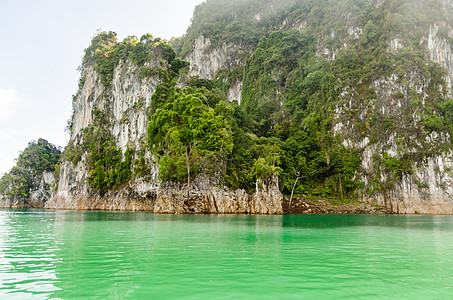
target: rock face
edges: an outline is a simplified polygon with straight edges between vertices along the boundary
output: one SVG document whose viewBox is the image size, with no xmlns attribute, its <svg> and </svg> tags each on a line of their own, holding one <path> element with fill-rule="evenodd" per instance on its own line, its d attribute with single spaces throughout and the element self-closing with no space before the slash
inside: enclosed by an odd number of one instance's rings
<svg viewBox="0 0 453 300">
<path fill-rule="evenodd" d="M 139 152 L 145 152 L 146 138 L 148 119 L 146 108 L 150 105 L 152 96 L 160 80 L 158 76 L 142 77 L 138 67 L 128 62 L 121 62 L 114 70 L 112 81 L 108 90 L 101 84 L 99 76 L 92 65 L 85 66 L 81 75 L 83 84 L 73 101 L 73 108 L 71 142 L 74 147 L 81 146 L 84 141 L 84 130 L 93 125 L 95 118 L 95 111 L 101 111 L 105 116 L 109 131 L 118 147 L 124 153 L 129 146 Z M 146 163 L 151 166 L 145 182 L 140 177 L 116 191 L 101 196 L 88 186 L 87 180 L 89 172 L 86 167 L 87 154 L 86 149 L 80 160 L 74 163 L 64 159 L 61 164 L 59 180 L 56 191 L 45 205 L 46 208 L 67 209 L 133 210 L 153 210 L 153 203 L 158 185 L 157 179 L 158 167 L 153 162 L 150 153 L 145 153 Z M 156 57 L 145 65 L 153 69 L 160 67 L 161 57 Z"/>
<path fill-rule="evenodd" d="M 234 44 L 225 44 L 215 48 L 211 47 L 211 39 L 201 36 L 196 39 L 191 52 L 185 58 L 190 64 L 189 76 L 198 76 L 207 79 L 212 79 L 216 77 L 218 71 L 222 68 L 232 69 L 237 66 L 243 66 L 245 62 L 245 57 L 239 55 L 240 52 L 246 50 Z"/>
<path fill-rule="evenodd" d="M 453 173 L 449 170 L 453 169 L 453 163 L 450 150 L 444 148 L 451 144 L 449 133 L 425 132 L 422 125 L 424 117 L 421 112 L 426 107 L 429 96 L 429 87 L 432 80 L 415 71 L 404 73 L 405 85 L 401 85 L 401 76 L 395 74 L 373 81 L 372 88 L 376 93 L 376 97 L 366 103 L 356 107 L 354 91 L 345 91 L 341 94 L 342 104 L 338 105 L 335 116 L 334 134 L 343 138 L 343 145 L 362 151 L 362 168 L 363 172 L 361 176 L 364 187 L 359 197 L 362 201 L 374 203 L 387 208 L 393 213 L 408 214 L 453 214 Z M 425 54 L 427 59 L 436 62 L 446 70 L 445 80 L 448 94 L 451 98 L 452 88 L 453 71 L 452 48 L 450 43 L 446 38 L 437 36 L 440 27 L 447 28 L 449 33 L 453 30 L 445 24 L 432 24 L 426 32 L 420 43 L 426 46 Z M 400 158 L 409 156 L 428 149 L 434 154 L 421 162 L 413 163 L 411 173 L 401 174 L 396 179 L 392 172 L 381 168 L 378 172 L 375 165 L 384 159 Z M 366 131 L 373 131 L 372 126 L 367 119 L 369 115 L 377 113 L 394 124 L 388 134 L 377 142 L 371 143 Z M 360 136 L 354 127 L 357 123 L 345 117 L 351 111 L 358 111 L 358 119 L 368 124 L 366 129 Z M 397 37 L 390 42 L 388 51 L 394 53 L 401 50 L 405 47 Z M 415 93 L 419 102 L 410 104 L 412 98 L 411 93 Z"/>
<path fill-rule="evenodd" d="M 48 200 L 51 196 L 52 189 L 55 182 L 55 178 L 52 172 L 44 172 L 43 174 L 34 180 L 31 185 L 31 186 L 35 187 L 30 191 L 30 196 L 26 199 L 15 197 L 8 197 L 0 194 L 0 207 L 11 208 L 43 208 Z"/>
<path fill-rule="evenodd" d="M 142 147 L 141 141 L 146 137 L 148 118 L 146 114 L 146 108 L 151 104 L 151 98 L 155 91 L 156 86 L 161 82 L 157 76 L 141 79 L 140 72 L 136 66 L 129 62 L 119 64 L 115 69 L 110 90 L 106 92 L 103 85 L 99 81 L 99 77 L 92 66 L 85 68 L 82 75 L 84 79 L 84 84 L 74 99 L 73 104 L 74 113 L 71 140 L 77 140 L 80 136 L 82 130 L 93 124 L 95 110 L 105 111 L 113 126 L 111 131 L 121 149 L 125 150 L 127 145 L 138 147 Z M 159 62 L 152 62 L 148 66 L 152 68 L 159 68 Z"/>
<path fill-rule="evenodd" d="M 206 213 L 229 214 L 241 213 L 254 214 L 283 214 L 281 201 L 283 197 L 278 188 L 277 181 L 270 182 L 269 186 L 263 185 L 261 181 L 256 185 L 260 184 L 260 189 L 252 196 L 248 194 L 243 190 L 232 191 L 224 187 L 222 188 L 209 184 L 209 180 L 202 180 L 191 186 L 189 193 L 186 185 L 174 184 L 165 184 L 159 190 L 154 208 L 154 212 L 161 213 Z"/>
<path fill-rule="evenodd" d="M 254 213 L 267 214 L 282 214 L 282 204 L 283 196 L 279 189 L 278 177 L 274 176 L 270 181 L 266 183 L 259 179 L 257 180 L 256 187 L 256 191 L 253 197 L 253 205 L 252 210 Z"/>
<path fill-rule="evenodd" d="M 385 192 L 378 192 L 363 195 L 363 200 L 369 202 L 375 203 L 389 209 L 392 213 L 407 214 L 452 214 L 453 210 L 453 176 L 449 170 L 453 167 L 452 158 L 445 154 L 442 154 L 428 159 L 428 163 L 423 164 L 419 164 L 413 174 L 406 174 L 402 176 L 401 180 L 396 183 L 393 188 Z M 385 182 L 386 177 L 382 176 L 382 182 Z M 365 177 L 363 181 L 368 182 L 368 178 Z"/>
<path fill-rule="evenodd" d="M 230 102 L 236 100 L 240 106 L 241 103 L 242 95 L 242 81 L 236 81 L 229 88 L 226 100 Z"/>
<path fill-rule="evenodd" d="M 87 66 L 82 73 L 84 84 L 75 97 L 73 103 L 74 110 L 71 140 L 74 146 L 83 144 L 83 130 L 94 124 L 94 110 L 103 111 L 110 125 L 110 130 L 116 144 L 124 153 L 128 147 L 132 147 L 138 151 L 143 151 L 146 144 L 146 133 L 148 120 L 146 109 L 149 106 L 156 87 L 160 82 L 157 76 L 142 79 L 138 68 L 128 61 L 116 66 L 109 92 L 105 90 L 92 66 Z M 149 195 L 156 194 L 157 184 L 158 167 L 152 164 L 152 159 L 147 155 L 151 167 L 147 184 L 142 184 L 139 179 L 116 192 L 112 192 L 102 197 L 92 190 L 87 183 L 88 171 L 86 165 L 87 153 L 83 153 L 81 160 L 75 164 L 63 159 L 57 189 L 45 206 L 47 208 L 70 209 L 136 210 L 152 210 Z M 159 65 L 159 61 L 152 61 L 147 65 L 156 69 Z"/>
<path fill-rule="evenodd" d="M 397 182 L 394 188 L 385 193 L 379 193 L 375 196 L 370 198 L 372 201 L 389 208 L 396 213 L 407 213 L 411 214 L 415 213 L 432 214 L 453 214 L 453 175 L 450 171 L 453 167 L 453 162 L 451 154 L 448 150 L 430 157 L 425 162 L 416 164 L 413 174 L 407 174 L 402 176 L 401 181 Z M 447 72 L 445 79 L 448 89 L 447 93 L 451 98 L 452 92 L 453 66 L 452 45 L 448 42 L 446 38 L 438 36 L 439 27 L 444 26 L 450 33 L 453 30 L 445 24 L 440 25 L 434 24 L 430 26 L 426 37 L 424 39 L 426 41 L 426 51 L 428 59 L 437 63 L 444 68 Z M 413 88 L 421 95 L 423 100 L 421 105 L 425 105 L 424 101 L 427 97 L 426 89 L 429 87 L 429 81 L 416 74 L 412 74 L 409 81 Z M 439 134 L 433 132 L 426 137 L 426 142 L 434 147 L 441 144 L 448 144 L 449 136 L 444 133 Z M 398 151 L 398 143 L 396 138 L 391 139 L 390 147 L 396 155 Z M 421 121 L 415 115 L 414 120 L 415 127 Z M 397 107 L 401 107 L 403 103 L 391 103 Z M 395 84 L 391 84 L 390 90 L 394 89 Z"/>
<path fill-rule="evenodd" d="M 110 192 L 102 197 L 85 185 L 83 189 L 78 188 L 76 184 L 81 179 L 73 178 L 64 173 L 64 176 L 76 185 L 61 183 L 63 187 L 69 186 L 69 190 L 57 192 L 46 204 L 45 208 L 83 210 L 116 210 L 139 211 L 152 211 L 156 213 L 173 214 L 195 213 L 200 214 L 282 214 L 282 201 L 283 197 L 278 187 L 278 178 L 266 185 L 259 181 L 256 185 L 260 187 L 255 194 L 251 196 L 243 190 L 232 191 L 227 188 L 215 186 L 206 179 L 200 178 L 187 189 L 187 185 L 172 183 L 156 184 L 137 180 L 122 187 L 118 190 Z M 74 171 L 69 168 L 64 168 L 72 174 L 84 174 L 83 170 Z"/>
<path fill-rule="evenodd" d="M 52 188 L 55 182 L 55 178 L 53 174 L 53 173 L 48 172 L 44 172 L 37 189 L 33 191 L 32 192 L 29 201 L 29 205 L 33 207 L 43 207 L 43 203 L 44 203 L 50 198 L 51 194 Z"/>
<path fill-rule="evenodd" d="M 0 195 L 0 207 L 3 208 L 26 208 L 30 207 L 34 208 L 34 207 L 28 204 L 29 203 L 21 199 L 7 197 L 3 195 Z M 40 208 L 43 206 L 41 205 L 35 208 Z"/>
<path fill-rule="evenodd" d="M 184 59 L 190 63 L 190 68 L 188 76 L 198 76 L 204 79 L 215 79 L 218 75 L 219 71 L 227 69 L 227 70 L 231 70 L 244 67 L 247 57 L 251 54 L 250 50 L 244 48 L 234 44 L 223 44 L 219 47 L 212 47 L 210 39 L 200 36 L 194 41 L 193 49 Z M 240 105 L 242 97 L 242 80 L 236 79 L 229 87 L 227 95 L 227 101 L 232 101 L 236 100 Z"/>
<path fill-rule="evenodd" d="M 427 49 L 426 54 L 428 59 L 437 63 L 441 66 L 447 70 L 447 75 L 445 78 L 448 87 L 450 91 L 449 94 L 451 96 L 451 91 L 453 79 L 453 59 L 452 46 L 445 36 L 439 36 L 439 28 L 444 28 L 449 33 L 453 33 L 453 29 L 445 24 L 432 24 L 429 29 L 427 36 L 424 41 L 426 41 L 426 45 Z"/>
</svg>

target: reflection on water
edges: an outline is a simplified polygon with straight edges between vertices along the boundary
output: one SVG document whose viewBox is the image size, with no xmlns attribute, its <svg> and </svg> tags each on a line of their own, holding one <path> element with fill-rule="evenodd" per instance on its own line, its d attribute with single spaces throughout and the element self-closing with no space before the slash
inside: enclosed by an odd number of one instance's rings
<svg viewBox="0 0 453 300">
<path fill-rule="evenodd" d="M 23 212 L 18 211 L 17 213 L 0 213 L 0 286 L 1 294 L 13 294 L 16 299 L 36 298 L 47 299 L 51 293 L 59 289 L 54 284 L 57 279 L 55 272 L 55 264 L 58 260 L 55 253 L 56 249 L 56 242 L 54 236 L 54 223 L 48 218 L 52 215 L 35 212 L 26 213 L 27 218 Z"/>
<path fill-rule="evenodd" d="M 0 214 L 0 298 L 88 298 L 131 298 L 144 299 L 153 297 L 168 298 L 249 298 L 314 298 L 319 299 L 344 298 L 444 298 L 453 296 L 453 218 L 449 216 L 377 216 L 355 215 L 297 215 L 275 216 L 225 215 L 157 215 L 149 213 L 66 212 L 2 210 Z"/>
</svg>

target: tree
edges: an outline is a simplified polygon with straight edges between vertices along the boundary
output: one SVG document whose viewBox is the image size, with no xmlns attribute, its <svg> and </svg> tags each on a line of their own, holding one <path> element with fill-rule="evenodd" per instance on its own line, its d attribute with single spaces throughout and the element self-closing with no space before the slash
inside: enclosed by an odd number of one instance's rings
<svg viewBox="0 0 453 300">
<path fill-rule="evenodd" d="M 296 177 L 291 193 L 289 204 L 289 208 L 291 208 L 293 195 L 294 193 L 294 191 L 296 187 L 298 180 L 306 176 L 302 175 L 300 171 L 298 171 L 294 170 L 294 174 Z"/>
<path fill-rule="evenodd" d="M 157 108 L 151 117 L 148 129 L 148 140 L 150 148 L 160 159 L 161 168 L 159 177 L 164 181 L 187 182 L 188 198 L 190 197 L 189 191 L 191 182 L 191 178 L 201 173 L 211 174 L 215 173 L 227 155 L 231 154 L 233 147 L 232 131 L 230 125 L 233 113 L 233 109 L 229 107 L 222 101 L 218 102 L 214 108 L 209 107 L 205 102 L 207 96 L 209 92 L 206 88 L 187 88 L 183 90 L 166 90 L 171 91 L 156 102 Z M 174 172 L 174 170 L 181 170 L 181 157 L 185 157 L 185 172 L 184 176 L 180 171 Z M 169 168 L 170 164 L 176 168 Z"/>
</svg>

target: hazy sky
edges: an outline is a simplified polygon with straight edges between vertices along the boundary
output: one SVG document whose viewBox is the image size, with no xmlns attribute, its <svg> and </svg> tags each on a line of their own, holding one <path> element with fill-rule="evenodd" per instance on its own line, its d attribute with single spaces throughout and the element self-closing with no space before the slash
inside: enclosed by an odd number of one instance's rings
<svg viewBox="0 0 453 300">
<path fill-rule="evenodd" d="M 40 0 L 0 0 L 0 176 L 14 165 L 14 160 L 30 141 L 41 137 L 58 146 L 64 147 L 70 137 L 64 130 L 72 110 L 72 95 L 76 93 L 79 74 L 76 70 L 80 64 L 84 49 L 89 46 L 90 41 L 98 29 L 116 31 L 120 40 L 129 35 L 139 36 L 149 32 L 154 36 L 166 39 L 184 34 L 190 23 L 194 7 L 204 1 L 200 0 Z"/>
</svg>

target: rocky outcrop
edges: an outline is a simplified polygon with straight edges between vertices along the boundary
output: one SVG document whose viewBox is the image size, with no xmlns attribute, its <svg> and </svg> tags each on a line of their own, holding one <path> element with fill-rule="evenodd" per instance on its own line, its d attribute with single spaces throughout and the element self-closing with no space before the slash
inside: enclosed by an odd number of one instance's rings
<svg viewBox="0 0 453 300">
<path fill-rule="evenodd" d="M 55 178 L 52 172 L 45 172 L 40 176 L 36 177 L 31 184 L 33 188 L 30 192 L 30 196 L 26 198 L 20 197 L 11 197 L 4 195 L 0 195 L 0 207 L 9 208 L 43 208 L 47 202 L 51 197 L 51 193 L 55 182 Z"/>
<path fill-rule="evenodd" d="M 202 36 L 200 36 L 194 41 L 193 49 L 185 58 L 190 64 L 190 68 L 188 76 L 198 76 L 204 79 L 215 79 L 221 70 L 232 70 L 236 68 L 243 68 L 247 58 L 252 52 L 250 50 L 234 44 L 223 44 L 219 47 L 212 47 L 210 39 Z M 242 97 L 242 80 L 236 80 L 231 83 L 227 93 L 227 101 L 231 102 L 235 100 L 240 104 Z"/>
<path fill-rule="evenodd" d="M 253 197 L 253 212 L 263 214 L 279 214 L 283 213 L 282 206 L 283 195 L 282 195 L 279 188 L 278 176 L 273 176 L 270 181 L 266 183 L 262 180 L 258 179 L 256 183 L 256 191 Z"/>
<path fill-rule="evenodd" d="M 120 210 L 153 210 L 146 196 L 144 201 L 141 197 L 130 199 L 134 193 L 155 193 L 157 182 L 158 167 L 152 161 L 152 156 L 145 150 L 148 119 L 146 108 L 150 105 L 152 96 L 160 80 L 158 76 L 142 78 L 139 68 L 130 62 L 121 62 L 115 69 L 110 89 L 106 91 L 93 67 L 85 66 L 82 75 L 83 85 L 73 100 L 73 109 L 71 141 L 72 145 L 77 147 L 83 144 L 83 130 L 94 124 L 95 110 L 102 111 L 107 119 L 109 130 L 118 146 L 124 153 L 129 146 L 138 153 L 142 153 L 150 167 L 146 185 L 141 184 L 140 178 L 133 182 L 123 191 L 107 195 L 110 197 L 108 201 L 93 192 L 88 185 L 87 180 L 89 172 L 86 168 L 87 153 L 82 154 L 80 161 L 75 162 L 63 161 L 60 168 L 60 174 L 57 188 L 50 201 L 46 204 L 46 208 L 71 209 L 97 209 Z M 156 68 L 161 66 L 157 56 L 154 61 L 148 62 L 147 67 Z"/>
<path fill-rule="evenodd" d="M 204 179 L 199 180 L 196 184 L 191 185 L 190 191 L 187 190 L 187 185 L 175 184 L 170 183 L 162 185 L 157 192 L 157 197 L 153 212 L 160 213 L 177 213 L 232 214 L 283 214 L 282 203 L 283 196 L 278 187 L 278 181 L 275 177 L 267 186 L 260 179 L 257 183 L 258 188 L 255 194 L 250 195 L 245 191 L 240 189 L 233 191 L 225 187 L 221 187 L 210 184 L 208 180 Z"/>
<path fill-rule="evenodd" d="M 156 76 L 141 79 L 140 74 L 136 66 L 129 62 L 119 65 L 115 70 L 113 79 L 110 99 L 113 112 L 113 128 L 112 132 L 120 147 L 125 152 L 127 145 L 140 149 L 144 148 L 142 143 L 146 138 L 148 119 L 146 108 L 150 106 L 151 102 L 151 98 L 155 91 L 157 85 L 160 84 L 160 79 Z M 147 64 L 148 67 L 157 68 L 159 64 L 158 60 Z"/>
<path fill-rule="evenodd" d="M 219 47 L 211 47 L 211 39 L 201 36 L 194 41 L 193 49 L 185 58 L 190 64 L 189 76 L 198 76 L 201 78 L 210 79 L 214 79 L 220 69 L 225 68 L 231 70 L 235 67 L 244 65 L 245 63 L 246 56 L 239 54 L 246 50 L 234 44 L 223 44 Z"/>
<path fill-rule="evenodd" d="M 110 90 L 106 92 L 103 85 L 99 81 L 99 77 L 92 66 L 87 66 L 83 71 L 82 76 L 84 84 L 73 100 L 73 112 L 71 140 L 77 140 L 80 136 L 82 130 L 93 124 L 94 118 L 94 111 L 99 110 L 107 113 L 112 126 L 112 133 L 121 149 L 125 150 L 127 145 L 142 148 L 141 141 L 146 137 L 146 133 L 148 118 L 146 114 L 146 108 L 151 104 L 151 98 L 155 91 L 156 86 L 161 82 L 158 76 L 147 77 L 142 79 L 139 68 L 129 62 L 123 62 L 115 70 Z M 157 68 L 160 62 L 154 62 L 147 65 L 152 68 Z"/>
<path fill-rule="evenodd" d="M 426 49 L 427 47 L 426 55 L 428 59 L 437 63 L 441 66 L 447 71 L 447 75 L 445 79 L 450 92 L 451 97 L 451 92 L 453 80 L 453 59 L 452 46 L 447 38 L 449 36 L 453 37 L 453 29 L 446 24 L 432 24 L 429 28 L 427 36 L 421 42 L 426 41 Z M 439 36 L 439 29 L 442 27 L 445 31 L 448 36 Z"/>
<path fill-rule="evenodd" d="M 453 210 L 453 177 L 450 170 L 453 168 L 453 159 L 445 153 L 428 159 L 427 163 L 417 165 L 413 174 L 405 174 L 399 182 L 397 182 L 394 188 L 382 193 L 378 193 L 374 196 L 370 197 L 365 197 L 366 200 L 388 208 L 394 213 L 407 214 L 452 214 Z"/>
<path fill-rule="evenodd" d="M 104 86 L 99 83 L 99 77 L 93 67 L 85 67 L 81 76 L 81 82 L 83 85 L 73 99 L 72 105 L 73 109 L 71 135 L 71 140 L 73 140 L 80 135 L 81 131 L 93 123 L 93 111 L 96 109 L 102 110 L 104 103 L 102 98 L 104 91 Z"/>
<path fill-rule="evenodd" d="M 275 177 L 268 185 L 263 184 L 261 180 L 256 183 L 259 188 L 254 195 L 247 194 L 246 191 L 240 189 L 233 191 L 225 187 L 221 187 L 210 184 L 209 180 L 203 179 L 192 185 L 189 192 L 186 185 L 176 184 L 171 183 L 162 185 L 157 192 L 157 197 L 153 212 L 160 213 L 179 213 L 232 214 L 242 213 L 251 214 L 283 214 L 281 201 L 283 197 L 278 187 L 278 181 Z"/>
<path fill-rule="evenodd" d="M 438 149 L 443 145 L 449 145 L 449 135 L 445 133 L 438 134 L 438 132 L 424 133 L 422 118 L 419 114 L 419 109 L 425 106 L 424 100 L 427 96 L 426 91 L 430 83 L 415 72 L 406 76 L 409 86 L 403 87 L 397 83 L 397 76 L 393 75 L 388 78 L 379 80 L 374 85 L 377 97 L 366 106 L 357 108 L 351 102 L 353 98 L 346 93 L 342 95 L 347 104 L 337 108 L 336 120 L 345 120 L 335 124 L 334 129 L 335 135 L 343 137 L 345 146 L 356 149 L 361 151 L 361 179 L 364 187 L 359 196 L 362 201 L 376 204 L 387 208 L 394 213 L 411 214 L 415 213 L 430 214 L 453 214 L 453 172 L 453 162 L 450 153 Z M 343 118 L 342 114 L 353 110 L 360 111 L 359 117 L 367 123 L 367 112 L 378 112 L 388 120 L 392 121 L 393 127 L 383 139 L 371 142 L 365 131 L 361 137 L 354 127 L 357 123 Z M 403 157 L 423 150 L 430 149 L 434 154 L 423 161 L 412 164 L 410 173 L 401 174 L 401 178 L 395 178 L 391 171 L 376 166 L 385 157 L 399 159 Z M 407 96 L 408 90 L 416 91 L 420 98 L 420 108 L 415 107 L 409 122 L 403 119 L 402 110 L 408 107 Z M 394 97 L 397 92 L 405 96 L 399 99 Z M 373 131 L 372 124 L 366 130 Z"/>
<path fill-rule="evenodd" d="M 8 197 L 4 195 L 0 195 L 0 208 L 26 208 L 31 207 L 24 199 L 20 199 L 16 198 Z M 39 206 L 38 208 L 41 207 L 43 206 Z"/>
<path fill-rule="evenodd" d="M 243 190 L 230 191 L 226 188 L 222 188 L 215 186 L 202 184 L 193 185 L 189 193 L 186 185 L 174 184 L 169 183 L 162 186 L 159 190 L 156 203 L 154 208 L 154 212 L 159 213 L 199 213 L 212 214 L 210 213 L 221 214 L 251 213 L 250 206 L 250 196 Z"/>
<path fill-rule="evenodd" d="M 242 85 L 243 85 L 242 81 L 238 81 L 235 81 L 230 87 L 227 94 L 226 100 L 230 102 L 236 100 L 240 106 L 241 103 L 242 97 Z"/>
<path fill-rule="evenodd" d="M 239 189 L 234 191 L 214 185 L 205 178 L 199 178 L 192 184 L 189 192 L 185 184 L 167 183 L 156 186 L 143 181 L 129 183 L 115 191 L 111 191 L 102 197 L 86 187 L 82 189 L 73 187 L 73 193 L 57 193 L 51 200 L 46 203 L 45 208 L 80 210 L 115 210 L 138 211 L 149 211 L 166 214 L 185 214 L 189 213 L 204 214 L 283 214 L 282 203 L 283 196 L 278 187 L 278 179 L 274 178 L 267 186 L 261 181 L 257 182 L 258 189 L 255 194 L 251 196 L 244 190 Z"/>
<path fill-rule="evenodd" d="M 115 191 L 112 191 L 103 196 L 101 196 L 93 191 L 89 192 L 72 193 L 68 195 L 56 194 L 47 202 L 43 208 L 73 210 L 97 210 L 120 211 L 153 211 L 156 195 L 155 197 L 155 192 L 148 190 L 143 194 L 139 192 L 136 185 L 130 185 L 128 184 Z"/>
<path fill-rule="evenodd" d="M 129 146 L 138 153 L 143 153 L 149 168 L 146 184 L 139 178 L 120 190 L 101 197 L 90 188 L 87 182 L 89 171 L 86 167 L 87 153 L 83 153 L 81 160 L 75 163 L 65 160 L 61 163 L 59 181 L 55 192 L 50 200 L 45 204 L 45 208 L 64 209 L 92 209 L 115 210 L 152 210 L 153 206 L 149 199 L 148 194 L 155 194 L 157 183 L 158 167 L 153 163 L 152 156 L 145 150 L 148 119 L 147 111 L 156 88 L 160 81 L 159 76 L 154 76 L 143 78 L 138 67 L 129 62 L 121 62 L 115 69 L 110 89 L 106 91 L 93 67 L 85 66 L 82 75 L 83 85 L 73 100 L 73 108 L 71 142 L 73 146 L 77 147 L 82 145 L 84 141 L 83 130 L 94 124 L 94 111 L 98 110 L 104 112 L 110 131 L 117 145 L 124 153 Z M 157 56 L 155 60 L 147 63 L 148 67 L 156 68 L 161 65 Z M 144 193 L 147 197 L 140 197 Z"/>
<path fill-rule="evenodd" d="M 44 172 L 41 179 L 37 189 L 32 191 L 30 196 L 28 200 L 30 206 L 35 207 L 44 207 L 45 204 L 50 198 L 53 187 L 55 183 L 55 178 L 53 173 L 48 172 Z"/>
<path fill-rule="evenodd" d="M 409 174 L 403 174 L 401 179 L 395 181 L 393 188 L 386 191 L 377 191 L 371 195 L 364 195 L 363 199 L 388 208 L 395 213 L 411 214 L 415 213 L 432 214 L 453 214 L 453 175 L 450 171 L 453 167 L 453 161 L 449 152 L 435 153 L 439 151 L 433 151 L 435 154 L 424 161 L 412 165 L 413 172 Z M 415 91 L 421 101 L 420 107 L 415 109 L 412 118 L 412 127 L 421 129 L 422 118 L 419 113 L 425 106 L 425 100 L 428 96 L 427 92 L 430 81 L 419 74 L 414 72 L 404 75 L 408 86 L 404 87 L 398 83 L 398 79 L 395 75 L 389 80 L 378 82 L 374 85 L 381 106 L 378 108 L 382 113 L 398 120 L 408 98 L 409 90 Z M 447 74 L 445 78 L 448 96 L 452 96 L 453 66 L 452 46 L 446 37 L 439 36 L 439 28 L 443 27 L 450 36 L 453 32 L 447 24 L 432 24 L 427 32 L 427 36 L 421 40 L 425 42 L 427 59 L 435 62 L 445 69 Z M 415 152 L 419 150 L 410 147 L 406 150 L 401 149 L 401 138 L 395 135 L 389 136 L 385 145 L 366 147 L 363 156 L 362 166 L 370 171 L 373 167 L 373 155 L 382 155 L 379 149 L 394 157 L 401 155 L 404 151 Z M 434 149 L 440 145 L 449 145 L 449 137 L 447 133 L 439 133 L 435 132 L 426 135 L 424 140 L 417 136 L 407 136 L 406 140 L 419 141 L 411 144 L 423 145 L 424 149 Z M 391 44 L 393 52 L 403 48 L 401 44 L 395 42 Z M 387 174 L 381 174 L 381 182 L 388 181 Z M 405 96 L 397 100 L 392 96 L 398 93 Z M 364 178 L 364 184 L 371 184 L 368 178 Z"/>
</svg>

